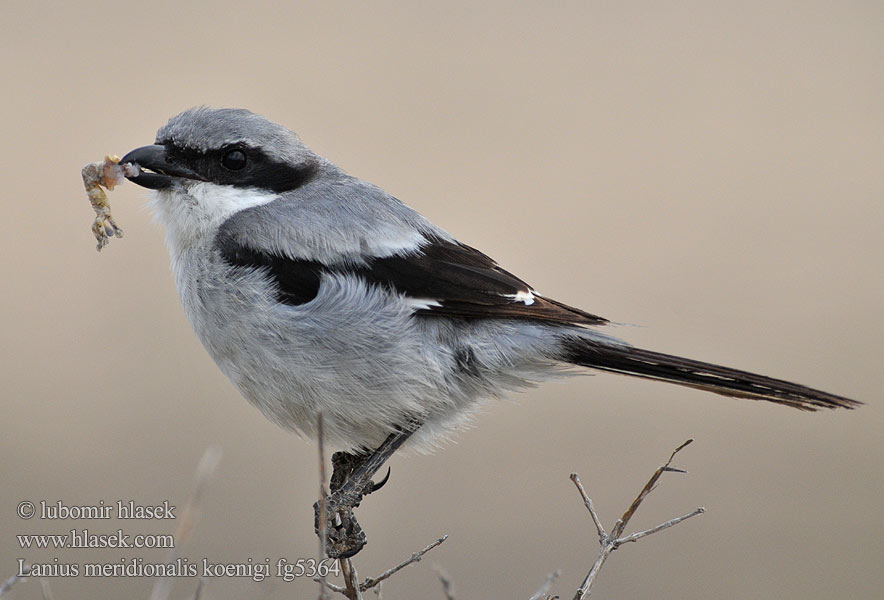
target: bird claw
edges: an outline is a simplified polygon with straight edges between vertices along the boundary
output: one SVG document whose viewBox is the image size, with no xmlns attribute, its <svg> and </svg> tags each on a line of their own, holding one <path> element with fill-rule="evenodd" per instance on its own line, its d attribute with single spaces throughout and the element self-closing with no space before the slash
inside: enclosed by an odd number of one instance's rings
<svg viewBox="0 0 884 600">
<path fill-rule="evenodd" d="M 357 521 L 353 512 L 354 507 L 343 501 L 334 494 L 328 498 L 326 509 L 326 553 L 328 557 L 337 559 L 351 557 L 358 553 L 367 543 L 366 535 Z M 315 517 L 314 524 L 316 533 L 320 536 L 320 503 L 316 502 L 314 506 Z"/>
<path fill-rule="evenodd" d="M 363 492 L 363 496 L 368 495 L 379 490 L 386 485 L 389 480 L 391 472 L 391 468 L 389 466 L 387 473 L 381 481 L 377 482 L 370 481 Z"/>
<path fill-rule="evenodd" d="M 326 505 L 326 553 L 329 558 L 349 558 L 358 553 L 367 543 L 366 535 L 356 519 L 353 510 L 358 507 L 364 497 L 380 489 L 388 482 L 391 470 L 388 466 L 388 472 L 382 480 L 376 483 L 369 479 L 367 481 L 347 480 L 345 484 L 333 487 L 333 493 L 328 497 Z M 320 536 L 320 502 L 314 503 L 314 531 Z M 346 458 L 342 454 L 333 458 L 333 462 L 343 464 Z M 353 475 L 351 470 L 347 475 Z"/>
<path fill-rule="evenodd" d="M 390 467 L 384 478 L 376 484 L 371 478 L 394 451 L 402 445 L 420 424 L 413 424 L 413 426 L 393 433 L 371 454 L 353 454 L 345 452 L 335 452 L 332 456 L 333 471 L 329 484 L 331 493 L 326 500 L 325 528 L 326 538 L 326 554 L 332 558 L 349 558 L 359 552 L 366 544 L 366 536 L 352 511 L 358 507 L 365 496 L 379 490 L 388 482 L 390 475 Z M 320 502 L 314 504 L 314 525 L 316 533 L 321 537 L 320 526 Z"/>
</svg>

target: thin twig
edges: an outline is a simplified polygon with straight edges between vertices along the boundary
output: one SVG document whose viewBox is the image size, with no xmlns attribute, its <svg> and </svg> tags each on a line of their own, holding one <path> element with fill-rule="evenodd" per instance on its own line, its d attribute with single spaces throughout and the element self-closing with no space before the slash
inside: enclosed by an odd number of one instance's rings
<svg viewBox="0 0 884 600">
<path fill-rule="evenodd" d="M 387 570 L 380 575 L 374 578 L 367 578 L 359 587 L 361 591 L 365 591 L 374 587 L 409 565 L 420 561 L 425 554 L 448 539 L 448 535 L 446 534 L 436 540 L 421 550 L 412 554 L 410 558 L 396 566 Z"/>
<path fill-rule="evenodd" d="M 4 582 L 0 587 L 0 598 L 11 589 L 16 584 L 28 578 L 32 568 L 29 564 L 22 569 L 22 573 L 13 575 L 6 580 Z"/>
<path fill-rule="evenodd" d="M 702 513 L 706 511 L 705 507 L 698 507 L 697 509 L 683 516 L 674 518 L 650 529 L 640 532 L 634 533 L 616 540 L 616 543 L 619 545 L 640 540 L 642 538 L 673 526 L 687 519 Z"/>
<path fill-rule="evenodd" d="M 199 577 L 197 581 L 197 585 L 194 593 L 193 600 L 199 600 L 200 596 L 201 596 L 202 590 L 205 584 L 205 580 L 203 577 Z"/>
<path fill-rule="evenodd" d="M 446 600 L 455 600 L 452 581 L 448 575 L 445 570 L 438 566 L 435 566 L 434 569 L 436 571 L 442 585 Z"/>
<path fill-rule="evenodd" d="M 422 549 L 414 553 L 407 559 L 401 563 L 385 571 L 376 577 L 367 578 L 356 586 L 355 582 L 359 580 L 355 567 L 350 559 L 341 559 L 339 561 L 346 586 L 338 586 L 327 581 L 326 584 L 330 590 L 344 595 L 349 598 L 355 597 L 362 598 L 354 595 L 375 588 L 375 592 L 379 596 L 378 590 L 383 582 L 399 571 L 410 565 L 420 561 L 424 555 L 441 544 L 448 539 L 447 533 Z M 320 577 L 315 577 L 314 581 L 320 582 Z"/>
<path fill-rule="evenodd" d="M 326 584 L 329 590 L 339 593 L 344 594 L 346 593 L 346 588 L 342 586 L 337 585 L 327 581 Z M 320 581 L 318 577 L 314 581 L 319 582 Z"/>
<path fill-rule="evenodd" d="M 165 559 L 166 564 L 172 563 L 179 558 L 183 548 L 193 534 L 198 518 L 200 505 L 206 486 L 220 463 L 222 452 L 220 447 L 212 445 L 206 448 L 198 464 L 196 471 L 194 488 L 181 514 L 180 520 L 173 537 L 175 543 L 174 548 L 170 550 Z M 167 600 L 170 595 L 174 579 L 171 575 L 157 578 L 151 593 L 150 600 Z"/>
<path fill-rule="evenodd" d="M 603 565 L 608 556 L 614 549 L 613 544 L 603 544 L 598 556 L 574 597 L 574 600 L 582 600 L 590 595 L 592 586 L 598 573 Z"/>
<path fill-rule="evenodd" d="M 324 423 L 322 410 L 319 410 L 317 418 L 317 435 L 319 467 L 319 477 L 320 481 L 319 490 L 320 497 L 319 502 L 319 565 L 326 559 L 327 527 L 326 517 L 327 507 L 327 493 L 325 488 L 326 474 L 324 439 Z M 319 600 L 327 600 L 330 598 L 329 591 L 329 585 L 325 574 L 320 574 L 320 591 Z"/>
<path fill-rule="evenodd" d="M 361 589 L 358 580 L 358 573 L 350 558 L 344 559 L 337 559 L 342 569 L 342 575 L 344 579 L 345 585 L 344 595 L 350 600 L 362 600 Z"/>
<path fill-rule="evenodd" d="M 49 580 L 48 578 L 41 577 L 40 580 L 42 595 L 43 600 L 54 600 L 54 596 L 51 590 Z"/>
<path fill-rule="evenodd" d="M 668 528 L 696 515 L 705 512 L 705 508 L 701 507 L 683 516 L 672 519 L 645 531 L 623 536 L 623 531 L 646 497 L 652 492 L 663 473 L 668 471 L 685 473 L 687 472 L 670 466 L 676 454 L 694 440 L 689 439 L 673 451 L 668 460 L 656 470 L 629 507 L 617 521 L 610 534 L 606 533 L 588 495 L 576 473 L 572 473 L 571 477 L 591 515 L 599 535 L 600 543 L 599 553 L 589 572 L 574 596 L 574 600 L 583 600 L 589 596 L 596 577 L 608 556 L 622 544 L 635 541 Z"/>
<path fill-rule="evenodd" d="M 628 523 L 646 497 L 650 494 L 657 482 L 664 472 L 668 471 L 686 473 L 686 471 L 670 467 L 672 461 L 678 452 L 693 442 L 692 438 L 686 441 L 674 450 L 667 461 L 657 469 L 627 510 L 624 513 L 615 525 L 611 533 L 611 537 L 619 538 Z"/>
<path fill-rule="evenodd" d="M 592 500 L 587 494 L 577 474 L 578 473 L 571 473 L 570 478 L 577 488 L 587 508 L 596 527 L 600 541 L 603 541 L 607 536 L 607 534 L 594 507 Z"/>
<path fill-rule="evenodd" d="M 546 576 L 547 577 L 541 585 L 530 598 L 529 600 L 542 600 L 548 597 L 548 593 L 555 580 L 560 576 L 561 572 L 558 570 Z"/>
</svg>

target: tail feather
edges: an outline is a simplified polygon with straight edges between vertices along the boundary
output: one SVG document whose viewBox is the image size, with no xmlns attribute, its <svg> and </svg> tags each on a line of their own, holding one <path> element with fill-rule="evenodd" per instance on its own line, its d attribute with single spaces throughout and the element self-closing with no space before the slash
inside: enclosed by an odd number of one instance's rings
<svg viewBox="0 0 884 600">
<path fill-rule="evenodd" d="M 565 361 L 594 369 L 672 383 L 704 390 L 727 396 L 769 401 L 803 410 L 814 411 L 823 408 L 855 408 L 863 404 L 854 400 L 786 381 L 744 371 L 628 346 L 611 345 L 580 339 L 572 339 L 565 343 Z"/>
</svg>

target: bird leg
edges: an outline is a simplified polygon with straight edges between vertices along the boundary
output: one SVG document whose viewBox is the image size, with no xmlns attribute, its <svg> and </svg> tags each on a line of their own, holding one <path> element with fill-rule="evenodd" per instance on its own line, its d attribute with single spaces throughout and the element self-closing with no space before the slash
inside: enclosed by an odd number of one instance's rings
<svg viewBox="0 0 884 600">
<path fill-rule="evenodd" d="M 381 445 L 371 453 L 357 454 L 337 452 L 332 456 L 333 472 L 330 482 L 330 493 L 326 505 L 326 545 L 327 555 L 331 558 L 348 558 L 359 552 L 366 543 L 366 536 L 352 511 L 358 507 L 364 497 L 382 487 L 389 478 L 389 471 L 384 479 L 378 483 L 373 482 L 372 478 L 388 459 L 410 436 L 417 428 L 417 423 L 413 425 L 389 435 Z M 315 530 L 319 534 L 320 505 L 318 501 L 314 506 L 315 518 L 314 522 Z"/>
<path fill-rule="evenodd" d="M 329 486 L 331 494 L 338 491 L 347 481 L 351 476 L 368 457 L 369 453 L 350 453 L 341 451 L 333 453 L 332 458 L 333 471 Z M 367 495 L 379 489 L 385 485 L 389 478 L 390 472 L 389 466 L 388 471 L 384 478 L 379 482 L 372 482 L 363 491 L 363 495 Z"/>
</svg>

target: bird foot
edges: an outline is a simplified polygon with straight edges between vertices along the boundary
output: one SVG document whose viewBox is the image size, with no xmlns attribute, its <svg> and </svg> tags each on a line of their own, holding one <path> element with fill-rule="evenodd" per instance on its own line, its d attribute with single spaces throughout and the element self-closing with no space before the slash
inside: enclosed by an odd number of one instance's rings
<svg viewBox="0 0 884 600">
<path fill-rule="evenodd" d="M 326 552 L 330 558 L 349 558 L 359 552 L 366 544 L 366 536 L 352 511 L 358 507 L 365 496 L 378 490 L 386 484 L 390 475 L 390 470 L 380 482 L 375 483 L 372 478 L 396 449 L 400 447 L 419 426 L 419 423 L 410 423 L 410 427 L 401 429 L 389 435 L 381 445 L 371 453 L 361 454 L 352 454 L 344 452 L 335 452 L 332 457 L 333 472 L 329 484 L 331 493 L 326 500 L 326 508 L 325 515 L 321 516 L 320 501 L 314 504 L 314 525 L 316 533 L 321 536 L 320 530 L 321 518 L 325 518 Z"/>
<path fill-rule="evenodd" d="M 353 511 L 354 506 L 350 505 L 336 494 L 332 494 L 327 500 L 326 509 L 326 555 L 331 558 L 349 558 L 358 553 L 367 543 L 366 535 L 357 521 Z M 315 517 L 314 524 L 316 533 L 320 536 L 320 503 L 316 502 L 314 506 Z"/>
<path fill-rule="evenodd" d="M 348 558 L 359 552 L 366 545 L 366 536 L 352 511 L 359 505 L 364 497 L 383 487 L 389 479 L 390 470 L 382 481 L 376 483 L 370 479 L 370 474 L 362 472 L 357 473 L 359 467 L 365 462 L 364 455 L 356 455 L 338 451 L 332 456 L 333 474 L 330 483 L 331 494 L 326 501 L 326 547 L 327 555 L 332 558 Z M 314 503 L 314 525 L 316 533 L 320 536 L 320 502 Z"/>
</svg>

